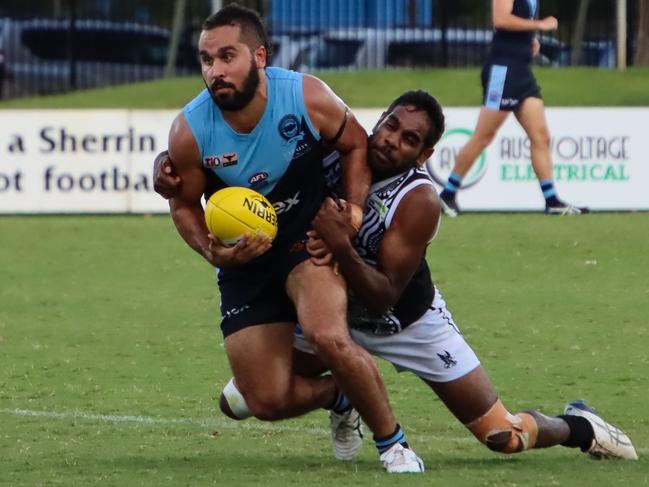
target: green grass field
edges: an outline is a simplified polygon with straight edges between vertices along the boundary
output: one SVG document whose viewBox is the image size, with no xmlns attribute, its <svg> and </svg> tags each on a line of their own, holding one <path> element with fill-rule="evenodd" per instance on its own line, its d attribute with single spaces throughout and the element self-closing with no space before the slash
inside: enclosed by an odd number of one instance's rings
<svg viewBox="0 0 649 487">
<path fill-rule="evenodd" d="M 444 221 L 439 237 L 430 247 L 428 257 L 434 277 L 461 327 L 488 369 L 506 405 L 512 410 L 537 408 L 551 415 L 558 414 L 567 400 L 583 397 L 630 434 L 642 458 L 637 462 L 598 462 L 562 447 L 510 457 L 497 456 L 475 442 L 422 383 L 382 365 L 395 410 L 427 467 L 425 475 L 395 478 L 382 473 L 370 440 L 358 461 L 340 464 L 331 455 L 325 413 L 320 410 L 300 419 L 271 424 L 252 420 L 238 424 L 219 415 L 214 398 L 230 375 L 218 326 L 217 297 L 212 270 L 182 243 L 168 217 L 0 217 L 2 285 L 0 289 L 0 485 L 305 485 L 600 486 L 649 484 L 648 353 L 649 333 L 649 213 L 587 215 L 579 218 L 554 218 L 531 214 L 471 215 Z"/>
<path fill-rule="evenodd" d="M 218 297 L 212 270 L 182 243 L 168 217 L 58 217 L 0 217 L 0 485 L 326 485 L 338 485 L 567 486 L 649 485 L 649 420 L 645 414 L 649 403 L 649 279 L 649 213 L 608 214 L 566 219 L 527 214 L 472 214 L 446 221 L 428 256 L 433 274 L 457 320 L 488 371 L 510 410 L 537 408 L 551 415 L 560 413 L 567 399 L 586 398 L 609 419 L 623 427 L 635 442 L 641 458 L 639 462 L 596 462 L 573 450 L 558 447 L 511 457 L 497 456 L 474 441 L 424 385 L 410 375 L 398 375 L 387 365 L 381 364 L 395 410 L 417 452 L 424 458 L 428 471 L 422 476 L 390 477 L 382 472 L 369 440 L 358 462 L 338 463 L 330 452 L 326 414 L 320 411 L 300 419 L 271 424 L 252 420 L 240 424 L 226 419 L 217 412 L 215 398 L 230 375 L 218 325 Z M 445 106 L 476 106 L 480 103 L 478 69 L 338 73 L 321 75 L 352 107 L 384 106 L 405 89 L 424 88 L 436 95 Z M 624 72 L 590 69 L 541 69 L 536 72 L 548 106 L 649 106 L 649 68 Z M 0 108 L 179 108 L 202 88 L 198 77 L 160 81 L 47 97 L 0 102 Z"/>
<path fill-rule="evenodd" d="M 465 69 L 430 69 L 316 73 L 324 80 L 352 107 L 384 107 L 405 90 L 412 89 L 426 89 L 439 99 L 443 106 L 480 106 L 481 100 L 479 68 Z M 622 72 L 612 70 L 589 68 L 537 68 L 535 72 L 542 90 L 545 102 L 550 106 L 649 106 L 649 68 L 635 68 Z M 141 108 L 179 108 L 192 99 L 203 86 L 199 77 L 190 77 L 119 86 L 99 90 L 81 91 L 63 95 L 4 101 L 0 101 L 0 108 L 114 108 L 118 107 Z"/>
</svg>

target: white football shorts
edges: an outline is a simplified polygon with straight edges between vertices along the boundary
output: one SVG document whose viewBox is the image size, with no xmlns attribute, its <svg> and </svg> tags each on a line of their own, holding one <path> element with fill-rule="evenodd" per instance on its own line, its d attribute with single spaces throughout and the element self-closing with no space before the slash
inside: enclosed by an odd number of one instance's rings
<svg viewBox="0 0 649 487">
<path fill-rule="evenodd" d="M 480 365 L 479 359 L 464 338 L 454 321 L 439 290 L 436 287 L 433 302 L 427 311 L 417 320 L 399 332 L 392 335 L 379 335 L 355 329 L 350 329 L 353 340 L 373 355 L 391 362 L 398 372 L 411 371 L 423 379 L 432 382 L 447 382 L 461 378 Z M 298 325 L 294 339 L 294 348 L 313 355 L 313 351 Z"/>
</svg>

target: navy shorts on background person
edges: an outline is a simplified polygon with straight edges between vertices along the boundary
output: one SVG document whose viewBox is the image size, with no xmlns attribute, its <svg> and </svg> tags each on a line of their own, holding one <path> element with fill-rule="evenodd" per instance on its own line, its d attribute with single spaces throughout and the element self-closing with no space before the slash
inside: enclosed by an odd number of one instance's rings
<svg viewBox="0 0 649 487">
<path fill-rule="evenodd" d="M 286 292 L 286 280 L 292 269 L 309 257 L 306 247 L 307 237 L 305 232 L 286 242 L 273 247 L 267 252 L 250 263 L 240 266 L 219 270 L 218 276 L 221 299 L 221 328 L 224 338 L 233 333 L 247 327 L 256 325 L 283 322 L 297 322 L 297 314 L 293 304 Z"/>
<path fill-rule="evenodd" d="M 503 111 L 516 111 L 521 105 L 525 98 L 531 97 L 542 98 L 540 91 L 532 72 L 530 64 L 514 64 L 510 65 L 493 63 L 484 65 L 481 76 L 483 91 L 483 104 L 487 109 Z"/>
</svg>

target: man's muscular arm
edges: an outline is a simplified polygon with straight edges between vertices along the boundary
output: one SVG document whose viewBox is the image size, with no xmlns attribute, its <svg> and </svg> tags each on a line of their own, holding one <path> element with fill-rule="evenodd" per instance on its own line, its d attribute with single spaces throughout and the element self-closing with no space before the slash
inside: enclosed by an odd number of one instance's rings
<svg viewBox="0 0 649 487">
<path fill-rule="evenodd" d="M 175 119 L 170 130 L 169 139 L 169 156 L 173 162 L 175 172 L 183 183 L 178 187 L 178 191 L 169 201 L 173 221 L 180 235 L 191 248 L 213 264 L 209 247 L 210 241 L 208 237 L 209 232 L 205 224 L 203 208 L 201 204 L 201 199 L 206 183 L 205 175 L 201 166 L 199 149 L 184 116 L 180 114 Z"/>
<path fill-rule="evenodd" d="M 439 224 L 440 210 L 439 200 L 433 189 L 425 184 L 414 189 L 405 196 L 396 211 L 390 226 L 385 233 L 381 246 L 376 267 L 367 264 L 360 256 L 347 236 L 344 221 L 336 204 L 331 199 L 327 199 L 314 221 L 314 228 L 325 241 L 332 252 L 348 285 L 365 306 L 374 313 L 383 313 L 396 303 L 414 274 L 425 251 L 428 242 L 434 235 Z"/>
<path fill-rule="evenodd" d="M 362 211 L 364 207 L 371 182 L 371 174 L 367 161 L 367 133 L 352 114 L 342 101 L 324 82 L 310 75 L 303 75 L 303 88 L 305 103 L 311 120 L 325 142 L 333 141 L 331 147 L 339 151 L 342 158 L 343 179 L 346 200 L 356 206 L 352 212 L 357 229 L 362 219 Z M 338 134 L 346 114 L 347 118 L 343 131 Z"/>
<path fill-rule="evenodd" d="M 177 175 L 182 182 L 176 194 L 169 201 L 172 217 L 178 231 L 188 245 L 207 260 L 211 264 L 218 267 L 229 267 L 243 264 L 264 253 L 271 248 L 271 240 L 267 236 L 247 234 L 235 245 L 231 247 L 226 246 L 215 237 L 209 234 L 205 221 L 204 212 L 201 201 L 206 182 L 205 174 L 201 165 L 198 147 L 182 113 L 174 121 L 170 130 L 169 143 L 169 154 Z"/>
</svg>

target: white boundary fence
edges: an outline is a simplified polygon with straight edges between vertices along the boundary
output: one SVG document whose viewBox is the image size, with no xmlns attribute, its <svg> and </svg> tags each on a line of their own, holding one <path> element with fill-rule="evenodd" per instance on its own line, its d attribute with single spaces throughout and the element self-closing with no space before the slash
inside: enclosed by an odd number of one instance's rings
<svg viewBox="0 0 649 487">
<path fill-rule="evenodd" d="M 1 110 L 0 116 L 0 214 L 36 213 L 155 213 L 168 211 L 167 203 L 152 191 L 151 168 L 154 156 L 166 147 L 168 130 L 177 110 Z M 595 210 L 649 210 L 649 108 L 548 108 L 547 116 L 552 135 L 552 148 L 557 186 L 561 196 L 573 203 L 588 205 Z M 529 161 L 529 142 L 512 115 L 465 180 L 466 187 L 458 194 L 462 209 L 481 211 L 525 211 L 542 209 L 543 201 Z M 471 134 L 478 114 L 478 108 L 447 108 L 445 112 L 447 119 L 447 131 L 427 166 L 434 179 L 441 184 L 452 169 L 454 156 Z M 369 131 L 380 115 L 381 109 L 357 109 L 354 113 Z"/>
</svg>

